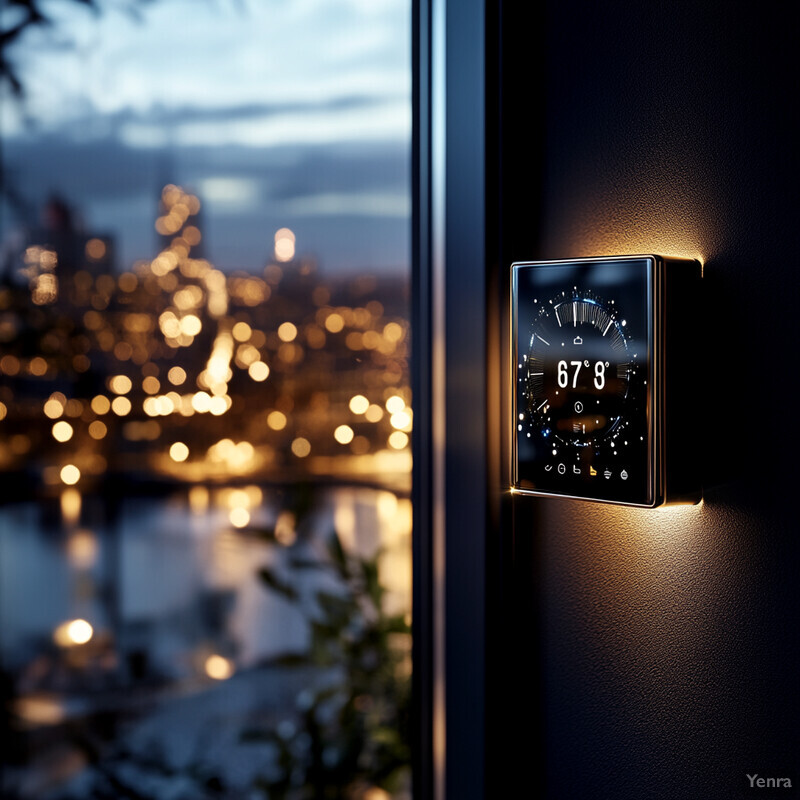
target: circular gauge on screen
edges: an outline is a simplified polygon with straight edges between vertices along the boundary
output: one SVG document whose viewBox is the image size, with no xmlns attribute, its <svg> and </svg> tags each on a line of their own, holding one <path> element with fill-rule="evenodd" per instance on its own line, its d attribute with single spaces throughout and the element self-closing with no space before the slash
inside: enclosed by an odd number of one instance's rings
<svg viewBox="0 0 800 800">
<path fill-rule="evenodd" d="M 525 412 L 522 416 L 529 426 L 555 443 L 579 448 L 598 444 L 613 437 L 624 417 L 632 379 L 636 375 L 638 354 L 633 351 L 628 321 L 617 309 L 614 301 L 606 301 L 591 291 L 575 287 L 539 304 L 531 324 L 521 367 L 525 391 Z"/>
</svg>

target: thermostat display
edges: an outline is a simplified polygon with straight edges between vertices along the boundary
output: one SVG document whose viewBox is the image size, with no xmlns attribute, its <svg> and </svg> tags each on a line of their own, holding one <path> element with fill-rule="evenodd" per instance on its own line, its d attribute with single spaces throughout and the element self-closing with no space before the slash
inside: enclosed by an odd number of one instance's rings
<svg viewBox="0 0 800 800">
<path fill-rule="evenodd" d="M 664 502 L 659 418 L 662 408 L 661 300 L 663 293 L 663 260 L 653 256 L 615 258 L 514 264 L 513 269 L 513 300 L 515 397 L 513 414 L 515 431 L 514 487 L 520 491 L 582 498 L 650 507 Z"/>
</svg>

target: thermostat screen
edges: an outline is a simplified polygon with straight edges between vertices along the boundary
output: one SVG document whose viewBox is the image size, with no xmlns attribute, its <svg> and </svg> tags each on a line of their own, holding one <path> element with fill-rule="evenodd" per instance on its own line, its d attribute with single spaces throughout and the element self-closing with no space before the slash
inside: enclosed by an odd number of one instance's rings
<svg viewBox="0 0 800 800">
<path fill-rule="evenodd" d="M 652 394 L 653 264 L 649 258 L 637 259 L 520 264 L 514 265 L 513 297 L 516 392 L 514 410 L 516 449 L 515 487 L 540 493 L 648 505 L 652 499 L 653 443 L 651 401 Z"/>
</svg>

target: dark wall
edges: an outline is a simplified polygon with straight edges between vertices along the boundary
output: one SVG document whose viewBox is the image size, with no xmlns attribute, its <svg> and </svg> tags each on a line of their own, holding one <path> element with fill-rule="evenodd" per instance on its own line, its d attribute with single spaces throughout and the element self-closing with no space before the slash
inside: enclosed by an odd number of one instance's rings
<svg viewBox="0 0 800 800">
<path fill-rule="evenodd" d="M 640 511 L 566 500 L 515 498 L 499 537 L 513 537 L 518 641 L 535 641 L 538 648 L 516 683 L 541 722 L 545 750 L 536 749 L 534 726 L 523 732 L 521 749 L 542 758 L 516 768 L 516 783 L 549 798 L 683 799 L 797 796 L 800 787 L 799 618 L 800 540 L 795 482 L 800 456 L 800 417 L 796 392 L 800 327 L 797 244 L 798 44 L 790 14 L 769 3 L 579 2 L 544 2 L 533 17 L 529 3 L 505 3 L 500 27 L 502 67 L 497 98 L 498 284 L 512 260 L 650 252 L 699 257 L 705 264 L 703 318 L 683 321 L 697 332 L 697 352 L 706 378 L 702 386 L 686 386 L 686 401 L 700 415 L 705 433 L 696 450 L 704 465 L 704 501 L 700 506 Z M 793 790 L 752 789 L 745 774 L 792 778 Z"/>
</svg>

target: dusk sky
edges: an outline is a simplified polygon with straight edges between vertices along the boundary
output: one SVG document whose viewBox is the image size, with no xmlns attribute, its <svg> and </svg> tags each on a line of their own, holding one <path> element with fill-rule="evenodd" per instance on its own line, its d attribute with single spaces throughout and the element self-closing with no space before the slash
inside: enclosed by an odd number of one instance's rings
<svg viewBox="0 0 800 800">
<path fill-rule="evenodd" d="M 195 190 L 201 198 L 208 256 L 222 269 L 260 269 L 271 252 L 273 231 L 287 225 L 297 233 L 298 252 L 316 255 L 324 272 L 407 269 L 409 245 L 410 65 L 410 9 L 407 0 L 154 0 L 148 3 L 107 2 L 99 16 L 77 3 L 52 2 L 46 6 L 56 21 L 52 28 L 30 29 L 9 53 L 27 90 L 22 105 L 2 96 L 1 129 L 6 180 L 34 207 L 56 191 L 77 208 L 88 231 L 115 235 L 120 268 L 155 254 L 154 222 L 160 185 L 171 181 Z M 4 238 L 23 221 L 4 204 L 0 232 Z M 4 30 L 14 23 L 7 9 L 1 22 Z M 138 8 L 137 18 L 122 9 Z"/>
</svg>

